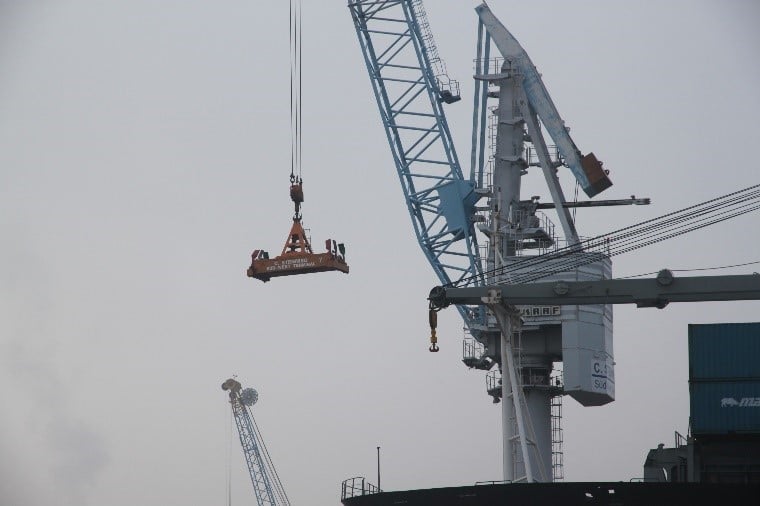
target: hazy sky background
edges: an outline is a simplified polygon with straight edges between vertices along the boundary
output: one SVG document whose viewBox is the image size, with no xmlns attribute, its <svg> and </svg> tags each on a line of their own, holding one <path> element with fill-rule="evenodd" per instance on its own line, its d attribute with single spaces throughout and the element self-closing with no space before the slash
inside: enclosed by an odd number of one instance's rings
<svg viewBox="0 0 760 506">
<path fill-rule="evenodd" d="M 440 354 L 428 353 L 427 291 L 438 282 L 416 243 L 345 1 L 303 2 L 304 219 L 316 247 L 329 237 L 346 242 L 351 275 L 332 273 L 277 279 L 265 285 L 244 276 L 254 247 L 279 252 L 289 229 L 292 205 L 288 197 L 289 149 L 288 2 L 177 0 L 0 0 L 0 503 L 12 505 L 226 504 L 226 468 L 231 463 L 234 504 L 256 504 L 236 435 L 230 452 L 230 413 L 221 382 L 232 375 L 261 393 L 255 416 L 293 505 L 338 505 L 341 480 L 361 474 L 375 481 L 376 446 L 382 446 L 382 485 L 389 490 L 460 485 L 501 478 L 500 408 L 485 394 L 485 375 L 461 364 L 461 321 L 453 308 L 440 314 Z M 490 6 L 529 52 L 579 147 L 603 159 L 615 185 L 603 198 L 652 197 L 652 206 L 578 211 L 578 231 L 589 237 L 758 183 L 757 149 L 760 144 L 760 4 L 751 0 L 642 2 L 587 0 L 568 2 L 491 0 Z M 585 409 L 567 397 L 564 405 L 565 473 L 567 481 L 624 480 L 640 476 L 646 451 L 688 429 L 687 323 L 758 321 L 758 302 L 678 304 L 662 310 L 615 307 L 616 403 Z M 760 261 L 756 214 L 613 259 L 616 276 Z M 451 76 L 460 80 L 465 100 L 446 109 L 461 158 L 467 160 L 476 22 L 472 1 L 427 0 L 430 23 Z M 549 193 L 527 182 L 524 195 Z M 752 266 L 718 273 L 748 273 L 760 267 Z"/>
</svg>

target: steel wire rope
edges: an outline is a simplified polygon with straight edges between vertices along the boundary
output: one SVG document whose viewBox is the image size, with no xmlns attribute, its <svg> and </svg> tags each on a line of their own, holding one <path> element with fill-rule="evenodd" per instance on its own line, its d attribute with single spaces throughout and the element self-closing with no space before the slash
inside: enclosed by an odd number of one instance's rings
<svg viewBox="0 0 760 506">
<path fill-rule="evenodd" d="M 265 481 L 265 487 L 267 481 L 272 482 L 270 459 L 268 457 L 268 452 L 265 443 L 258 427 L 250 406 L 247 406 L 241 403 L 241 406 L 247 411 L 248 417 L 251 423 L 251 428 L 253 432 L 254 444 L 256 448 L 258 448 L 260 457 L 264 457 L 261 463 L 261 472 Z M 275 488 L 276 490 L 276 484 L 270 483 Z"/>
<path fill-rule="evenodd" d="M 278 474 L 259 429 L 255 419 L 252 414 L 250 407 L 245 406 L 245 409 L 247 409 L 251 420 L 256 438 L 258 442 L 258 446 L 262 449 L 265 460 L 265 464 L 269 473 L 265 474 L 271 475 L 274 491 L 282 505 L 290 505 L 289 499 L 282 484 Z"/>
<path fill-rule="evenodd" d="M 707 271 L 725 269 L 760 264 L 760 261 L 753 261 L 744 263 L 720 266 L 707 267 L 703 268 L 683 269 L 668 269 L 672 272 L 688 272 Z M 658 273 L 659 271 L 638 274 L 620 277 L 616 277 L 615 279 L 628 279 L 652 275 Z"/>
<path fill-rule="evenodd" d="M 298 113 L 298 119 L 297 123 L 298 127 L 298 171 L 299 181 L 302 181 L 302 167 L 303 163 L 302 158 L 302 128 L 303 124 L 302 119 L 302 103 L 303 99 L 302 86 L 302 1 L 298 0 L 298 28 L 297 32 L 298 40 L 298 52 L 297 56 L 298 64 L 298 92 L 297 96 L 298 100 L 298 105 L 297 109 Z"/>
<path fill-rule="evenodd" d="M 698 220 L 693 220 L 675 227 L 671 224 L 667 226 L 673 227 L 662 233 L 657 233 L 649 231 L 641 237 L 631 238 L 610 248 L 606 256 L 614 256 L 628 252 L 700 229 L 755 210 L 760 209 L 760 204 L 750 207 L 750 203 L 735 209 L 725 210 L 710 216 L 706 216 Z M 512 283 L 522 283 L 532 281 L 591 263 L 594 259 L 574 257 L 574 261 L 573 258 L 552 266 L 552 270 L 547 272 L 535 272 L 518 274 Z"/>
<path fill-rule="evenodd" d="M 625 227 L 591 239 L 592 240 L 602 237 L 621 234 L 622 232 L 639 227 L 668 218 L 672 216 L 687 212 L 696 208 L 700 207 L 733 197 L 742 193 L 748 192 L 750 190 L 755 190 L 756 195 L 758 192 L 760 185 L 755 185 L 703 202 L 678 210 L 672 212 L 643 222 Z"/>
<path fill-rule="evenodd" d="M 291 0 L 289 7 L 290 81 L 290 125 L 291 147 L 291 182 L 300 182 L 302 177 L 302 80 L 301 76 L 302 72 L 301 56 L 302 48 L 302 27 L 301 0 Z"/>
<path fill-rule="evenodd" d="M 282 485 L 263 438 L 261 434 L 255 419 L 251 416 L 254 430 L 260 447 L 263 451 L 264 460 L 264 464 L 266 468 L 265 472 L 271 479 L 274 494 L 277 496 L 277 502 L 280 504 L 289 504 Z"/>
<path fill-rule="evenodd" d="M 508 266 L 503 266 L 483 273 L 477 276 L 472 276 L 444 286 L 457 286 L 477 280 L 485 280 L 487 275 L 507 275 L 520 270 L 567 257 L 582 251 L 586 248 L 603 246 L 625 239 L 631 239 L 642 235 L 646 239 L 650 239 L 645 234 L 661 229 L 673 226 L 684 221 L 688 221 L 725 208 L 735 207 L 739 204 L 755 201 L 760 195 L 760 185 L 755 185 L 678 210 L 659 217 L 626 227 L 582 241 L 579 245 L 572 245 L 561 248 L 549 254 L 540 255 L 517 261 Z M 699 226 L 651 241 L 646 242 L 640 246 L 635 246 L 635 243 L 622 243 L 630 248 L 614 253 L 619 254 L 692 231 L 703 227 Z M 726 218 L 715 220 L 702 226 L 707 226 L 758 209 L 750 208 L 743 211 L 737 212 Z M 741 197 L 732 201 L 727 200 L 742 194 L 746 194 Z M 581 261 L 581 265 L 593 261 Z M 566 263 L 561 263 L 556 265 L 571 265 Z"/>
<path fill-rule="evenodd" d="M 574 194 L 574 198 L 573 202 L 576 203 L 578 202 L 578 199 L 580 184 L 577 179 L 575 183 Z M 576 213 L 578 208 L 573 206 L 572 215 L 573 224 L 577 227 Z"/>
<path fill-rule="evenodd" d="M 681 234 L 677 231 L 690 223 L 698 223 L 732 212 L 737 211 L 737 215 L 745 213 L 742 210 L 754 204 L 760 196 L 760 191 L 756 195 L 722 205 L 713 207 L 676 218 L 670 220 L 661 224 L 640 229 L 633 234 L 624 234 L 620 236 L 611 236 L 610 241 L 625 244 L 629 243 L 636 237 L 642 236 L 647 239 L 653 234 L 663 229 L 667 231 L 675 232 L 673 236 Z M 746 211 L 752 211 L 755 208 L 751 208 Z"/>
<path fill-rule="evenodd" d="M 625 234 L 616 235 L 617 231 L 606 234 L 590 239 L 583 241 L 582 246 L 597 246 L 607 239 L 613 241 L 618 241 L 622 238 L 628 238 L 637 235 L 641 235 L 657 229 L 666 227 L 687 219 L 692 219 L 696 216 L 700 216 L 707 212 L 711 212 L 719 208 L 714 206 L 698 213 L 691 212 L 690 214 L 668 220 L 659 219 L 661 223 L 657 223 L 653 220 L 622 229 L 620 230 L 628 230 L 638 228 Z M 556 258 L 562 256 L 568 251 L 572 252 L 574 248 L 569 247 L 547 255 L 542 255 L 538 257 L 534 257 L 534 262 L 541 261 L 545 258 L 551 257 Z M 749 197 L 745 198 L 738 202 L 728 203 L 728 206 L 734 206 L 755 196 L 751 194 Z M 707 203 L 703 203 L 671 214 L 665 216 L 672 216 Z M 518 264 L 521 268 L 526 264 L 522 262 Z"/>
<path fill-rule="evenodd" d="M 660 229 L 682 221 L 691 220 L 698 216 L 701 216 L 707 213 L 713 212 L 721 208 L 735 206 L 746 201 L 760 197 L 760 191 L 755 192 L 738 200 L 736 200 L 718 205 L 708 206 L 701 210 L 695 211 L 698 207 L 705 205 L 705 203 L 688 208 L 665 216 L 674 216 L 666 220 L 661 220 L 656 222 L 652 220 L 629 228 L 633 231 L 623 234 L 619 234 L 613 232 L 591 239 L 591 242 L 599 238 L 612 238 L 617 240 L 645 233 L 654 230 Z M 681 216 L 675 216 L 677 214 L 681 214 Z"/>
<path fill-rule="evenodd" d="M 756 203 L 757 199 L 752 200 L 754 201 L 746 202 L 745 200 L 725 206 L 712 209 L 669 222 L 661 227 L 647 229 L 638 234 L 648 238 L 647 234 L 651 234 L 658 233 L 660 229 L 664 229 L 675 232 L 691 223 L 698 223 L 703 222 L 717 216 L 724 215 L 731 212 L 737 211 L 742 214 L 741 210 Z M 628 243 L 634 238 L 626 237 Z M 617 238 L 613 238 L 612 241 L 617 241 Z M 674 235 L 680 235 L 678 232 Z"/>
<path fill-rule="evenodd" d="M 726 209 L 720 212 L 721 207 L 717 207 L 683 217 L 657 226 L 639 230 L 635 234 L 627 234 L 619 237 L 613 236 L 608 238 L 609 244 L 615 247 L 634 245 L 635 241 L 639 241 L 656 237 L 657 233 L 663 235 L 668 231 L 672 235 L 665 235 L 664 238 L 674 237 L 681 234 L 680 230 L 692 223 L 697 223 L 704 222 L 718 216 L 724 215 L 730 212 L 737 211 L 733 216 L 743 214 L 745 208 L 747 212 L 755 209 L 753 208 L 748 209 L 746 208 L 755 202 L 745 203 L 748 199 L 744 199 L 739 202 L 734 202 L 724 206 Z M 661 232 L 660 229 L 666 229 Z"/>
<path fill-rule="evenodd" d="M 294 179 L 295 161 L 293 143 L 294 136 L 293 127 L 293 120 L 294 110 L 293 97 L 294 93 L 293 76 L 293 53 L 292 48 L 293 30 L 293 0 L 291 0 L 289 4 L 289 61 L 290 83 L 290 118 L 289 116 L 290 124 L 289 126 L 290 130 L 291 144 L 290 148 L 291 164 L 291 172 L 290 177 L 292 183 Z"/>
<path fill-rule="evenodd" d="M 234 421 L 232 410 L 229 410 L 229 422 L 227 427 L 228 443 L 226 465 L 226 493 L 227 505 L 231 506 L 232 503 L 231 498 L 231 491 L 232 487 L 231 482 L 232 456 L 233 436 L 232 436 Z"/>
<path fill-rule="evenodd" d="M 594 245 L 594 243 L 607 239 L 618 241 L 622 239 L 644 234 L 651 231 L 667 227 L 686 220 L 691 220 L 706 213 L 712 212 L 723 207 L 734 206 L 746 201 L 760 196 L 760 191 L 757 191 L 739 200 L 725 204 L 709 206 L 702 210 L 698 211 L 693 210 L 699 207 L 704 207 L 711 201 L 686 208 L 664 216 L 608 233 L 589 239 L 583 241 L 581 245 Z M 621 234 L 620 231 L 629 231 Z M 566 250 L 573 248 L 564 248 Z"/>
<path fill-rule="evenodd" d="M 649 244 L 674 237 L 712 225 L 760 209 L 760 203 L 752 207 L 748 207 L 744 206 L 744 209 L 733 212 L 729 214 L 728 212 L 721 213 L 710 221 L 700 220 L 697 222 L 702 222 L 701 224 L 688 227 L 690 228 L 681 228 L 674 233 L 663 238 L 657 238 L 653 241 L 646 242 L 639 244 L 634 244 L 632 248 L 637 249 L 642 246 L 649 245 Z M 619 253 L 630 251 L 631 247 L 626 249 L 622 250 Z"/>
<path fill-rule="evenodd" d="M 700 224 L 696 225 L 688 226 L 688 228 L 679 227 L 675 232 L 667 235 L 659 235 L 647 236 L 643 238 L 648 240 L 639 240 L 636 242 L 624 243 L 617 248 L 610 251 L 608 257 L 615 256 L 642 248 L 681 235 L 754 211 L 760 209 L 760 202 L 758 205 L 728 214 L 722 213 L 710 221 L 699 220 Z M 553 267 L 551 271 L 533 272 L 513 280 L 513 283 L 525 283 L 544 278 L 551 275 L 567 271 L 593 262 L 596 259 L 589 259 L 590 255 L 584 259 L 579 257 L 575 262 L 569 262 L 559 265 Z"/>
</svg>

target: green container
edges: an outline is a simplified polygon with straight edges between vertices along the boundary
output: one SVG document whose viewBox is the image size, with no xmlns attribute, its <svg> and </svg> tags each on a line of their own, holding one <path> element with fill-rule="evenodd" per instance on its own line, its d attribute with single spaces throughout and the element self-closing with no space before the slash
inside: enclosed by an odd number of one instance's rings
<svg viewBox="0 0 760 506">
<path fill-rule="evenodd" d="M 699 381 L 690 383 L 690 396 L 691 430 L 692 434 L 697 435 L 760 434 L 760 380 L 739 380 L 737 381 Z"/>
<path fill-rule="evenodd" d="M 760 380 L 760 323 L 725 323 L 723 324 L 690 324 L 688 328 L 689 352 L 689 382 L 717 380 Z"/>
</svg>

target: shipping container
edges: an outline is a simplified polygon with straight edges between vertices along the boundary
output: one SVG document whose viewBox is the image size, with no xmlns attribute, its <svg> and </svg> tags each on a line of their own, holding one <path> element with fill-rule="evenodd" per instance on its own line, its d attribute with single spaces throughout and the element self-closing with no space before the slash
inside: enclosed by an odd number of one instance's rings
<svg viewBox="0 0 760 506">
<path fill-rule="evenodd" d="M 751 379 L 760 380 L 760 323 L 724 323 L 722 324 L 690 324 L 688 328 L 689 352 L 689 381 L 723 379 L 721 380 Z"/>
<path fill-rule="evenodd" d="M 760 434 L 760 379 L 754 380 L 718 381 L 692 381 L 689 386 L 690 392 L 691 431 L 695 435 L 715 435 L 736 433 L 747 434 Z"/>
</svg>

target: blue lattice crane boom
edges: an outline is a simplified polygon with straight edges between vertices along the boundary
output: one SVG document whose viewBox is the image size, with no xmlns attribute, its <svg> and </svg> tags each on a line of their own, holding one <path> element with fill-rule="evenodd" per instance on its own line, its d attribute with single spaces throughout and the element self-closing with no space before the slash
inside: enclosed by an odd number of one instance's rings
<svg viewBox="0 0 760 506">
<path fill-rule="evenodd" d="M 370 78 L 371 83 L 418 242 L 440 281 L 445 284 L 473 278 L 482 271 L 478 245 L 474 227 L 475 205 L 479 197 L 473 179 L 464 179 L 443 107 L 460 100 L 458 84 L 447 76 L 445 66 L 438 55 L 421 0 L 349 0 L 348 4 Z M 460 312 L 468 325 L 472 323 L 463 307 Z"/>
<path fill-rule="evenodd" d="M 230 404 L 237 428 L 239 436 L 258 506 L 290 506 L 289 501 L 254 419 L 249 408 L 257 401 L 258 397 L 256 390 L 249 388 L 243 389 L 241 383 L 234 379 L 228 379 L 222 385 L 222 389 L 229 392 Z"/>
<path fill-rule="evenodd" d="M 538 198 L 520 199 L 521 180 L 531 166 L 541 168 L 571 254 L 593 260 L 582 273 L 560 270 L 558 276 L 600 278 L 611 277 L 611 263 L 604 253 L 589 255 L 584 251 L 557 175 L 558 167 L 567 166 L 590 197 L 612 185 L 593 154 L 584 158 L 570 137 L 531 59 L 483 3 L 476 9 L 479 15 L 470 176 L 464 179 L 443 108 L 459 99 L 458 86 L 446 76 L 428 26 L 422 0 L 348 0 L 348 4 L 417 238 L 442 285 L 476 289 L 487 283 L 510 282 L 502 272 L 525 256 L 533 256 L 561 247 L 552 223 L 538 211 Z M 550 402 L 555 390 L 546 387 L 555 362 L 563 362 L 573 381 L 571 390 L 563 390 L 587 405 L 601 405 L 614 399 L 614 384 L 611 379 L 603 392 L 590 391 L 586 376 L 576 383 L 574 377 L 588 373 L 591 355 L 600 356 L 612 368 L 611 308 L 571 308 L 568 315 L 559 315 L 525 333 L 531 354 L 515 358 L 511 344 L 513 326 L 493 310 L 488 312 L 472 303 L 457 303 L 457 309 L 478 345 L 462 359 L 468 367 L 490 370 L 496 362 L 509 381 L 502 381 L 505 480 L 514 481 L 536 479 L 543 481 L 554 479 Z M 431 351 L 437 351 L 435 307 L 430 307 Z M 582 335 L 583 339 L 565 347 L 561 336 Z M 531 369 L 526 386 L 514 364 Z M 481 255 L 475 228 L 485 236 L 487 246 Z M 492 41 L 504 58 L 490 60 Z M 546 145 L 543 130 L 553 139 L 557 146 Z M 487 199 L 487 206 L 475 206 L 481 196 Z M 489 107 L 488 99 L 496 99 L 499 106 Z M 510 381 L 516 391 L 504 389 Z M 565 266 L 558 260 L 556 268 Z"/>
</svg>

